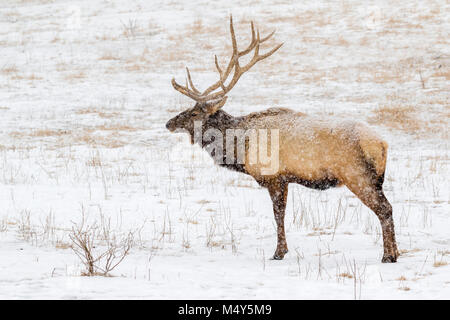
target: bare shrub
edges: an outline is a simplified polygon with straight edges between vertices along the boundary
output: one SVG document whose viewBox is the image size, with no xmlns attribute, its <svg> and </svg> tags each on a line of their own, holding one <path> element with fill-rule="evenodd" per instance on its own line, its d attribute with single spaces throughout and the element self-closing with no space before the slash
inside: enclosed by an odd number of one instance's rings
<svg viewBox="0 0 450 320">
<path fill-rule="evenodd" d="M 121 237 L 116 233 L 110 229 L 110 223 L 103 223 L 100 227 L 95 223 L 91 225 L 87 223 L 84 214 L 81 223 L 73 225 L 71 232 L 69 236 L 72 242 L 71 248 L 81 261 L 86 268 L 82 275 L 85 276 L 110 276 L 110 272 L 114 270 L 125 258 L 129 253 L 132 247 L 134 237 L 133 232 L 129 232 L 124 236 Z"/>
<path fill-rule="evenodd" d="M 125 23 L 121 21 L 121 22 L 123 29 L 123 34 L 126 38 L 130 39 L 131 38 L 135 38 L 137 33 L 138 25 L 137 20 L 135 19 L 129 19 L 128 22 Z"/>
</svg>

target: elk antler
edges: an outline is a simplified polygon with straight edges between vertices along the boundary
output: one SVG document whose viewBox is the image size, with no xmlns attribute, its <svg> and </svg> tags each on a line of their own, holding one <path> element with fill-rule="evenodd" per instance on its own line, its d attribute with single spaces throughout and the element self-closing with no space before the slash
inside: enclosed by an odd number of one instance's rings
<svg viewBox="0 0 450 320">
<path fill-rule="evenodd" d="M 234 86 L 238 81 L 242 74 L 249 70 L 253 65 L 275 53 L 283 44 L 283 42 L 265 54 L 259 54 L 260 44 L 266 41 L 274 35 L 275 31 L 274 31 L 267 36 L 261 39 L 258 29 L 255 36 L 255 30 L 253 22 L 251 22 L 251 26 L 252 40 L 246 49 L 242 51 L 238 50 L 233 24 L 232 16 L 230 14 L 230 30 L 233 52 L 227 67 L 224 72 L 220 67 L 216 55 L 215 58 L 215 65 L 219 75 L 219 80 L 210 86 L 203 92 L 197 90 L 192 81 L 189 70 L 186 66 L 187 76 L 186 86 L 179 85 L 173 77 L 172 84 L 174 89 L 198 102 L 206 102 L 226 95 Z M 251 52 L 253 50 L 255 51 L 250 62 L 244 66 L 241 67 L 239 63 L 239 58 Z M 234 67 L 234 73 L 232 78 L 228 85 L 225 85 L 225 83 Z M 220 87 L 221 91 L 213 92 Z"/>
</svg>

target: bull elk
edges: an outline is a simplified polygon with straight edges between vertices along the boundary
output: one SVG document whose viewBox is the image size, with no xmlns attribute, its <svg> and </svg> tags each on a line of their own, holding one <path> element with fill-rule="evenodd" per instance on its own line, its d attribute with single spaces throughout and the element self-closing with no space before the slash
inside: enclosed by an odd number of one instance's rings
<svg viewBox="0 0 450 320">
<path fill-rule="evenodd" d="M 283 44 L 278 45 L 266 53 L 260 54 L 260 45 L 272 37 L 273 33 L 261 38 L 252 21 L 251 26 L 252 41 L 243 51 L 238 50 L 232 18 L 230 15 L 230 28 L 232 47 L 232 55 L 226 68 L 222 70 L 215 55 L 215 64 L 220 79 L 201 93 L 194 85 L 188 67 L 185 87 L 172 79 L 172 86 L 178 91 L 196 102 L 194 106 L 182 112 L 167 122 L 166 127 L 172 132 L 179 130 L 188 131 L 193 145 L 195 139 L 205 150 L 215 140 L 195 137 L 195 123 L 201 123 L 202 130 L 211 129 L 223 134 L 230 130 L 253 130 L 278 128 L 278 163 L 276 172 L 264 172 L 261 163 L 250 163 L 249 158 L 249 136 L 245 140 L 245 156 L 242 163 L 228 161 L 231 153 L 234 158 L 237 151 L 234 136 L 223 144 L 219 144 L 220 148 L 209 149 L 210 153 L 219 165 L 252 176 L 260 186 L 267 188 L 273 204 L 273 210 L 277 227 L 277 247 L 272 259 L 282 260 L 288 251 L 285 233 L 284 220 L 289 183 L 295 183 L 318 190 L 323 190 L 344 185 L 375 213 L 381 224 L 383 237 L 384 251 L 382 262 L 396 262 L 398 255 L 391 206 L 383 192 L 383 186 L 388 144 L 363 124 L 351 121 L 337 122 L 308 115 L 283 108 L 273 108 L 239 117 L 235 117 L 221 110 L 227 99 L 226 95 L 234 87 L 242 75 L 258 62 L 274 54 Z M 253 56 L 247 64 L 241 65 L 239 59 L 253 51 Z M 274 144 L 275 135 L 271 135 L 269 144 Z M 227 80 L 233 70 L 233 75 L 226 85 Z M 232 140 L 235 145 L 228 143 Z"/>
</svg>

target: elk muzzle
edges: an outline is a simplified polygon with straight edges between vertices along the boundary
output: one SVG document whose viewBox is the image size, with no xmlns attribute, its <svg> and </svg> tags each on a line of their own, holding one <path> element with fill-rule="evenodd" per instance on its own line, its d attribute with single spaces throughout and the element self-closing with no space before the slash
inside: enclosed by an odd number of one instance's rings
<svg viewBox="0 0 450 320">
<path fill-rule="evenodd" d="M 176 124 L 176 120 L 177 119 L 173 118 L 171 119 L 166 123 L 166 127 L 170 132 L 174 132 L 177 128 Z"/>
</svg>

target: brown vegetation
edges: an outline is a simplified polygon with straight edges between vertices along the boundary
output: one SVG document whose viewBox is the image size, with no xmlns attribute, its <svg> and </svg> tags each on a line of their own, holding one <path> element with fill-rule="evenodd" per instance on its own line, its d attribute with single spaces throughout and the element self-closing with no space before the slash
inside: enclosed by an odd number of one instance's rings
<svg viewBox="0 0 450 320">
<path fill-rule="evenodd" d="M 408 106 L 394 105 L 389 106 L 384 106 L 377 109 L 373 111 L 373 115 L 368 118 L 368 122 L 372 124 L 381 125 L 395 129 L 401 130 L 409 133 L 413 133 L 417 131 L 421 128 L 421 121 L 417 117 L 417 113 L 414 107 Z"/>
</svg>

